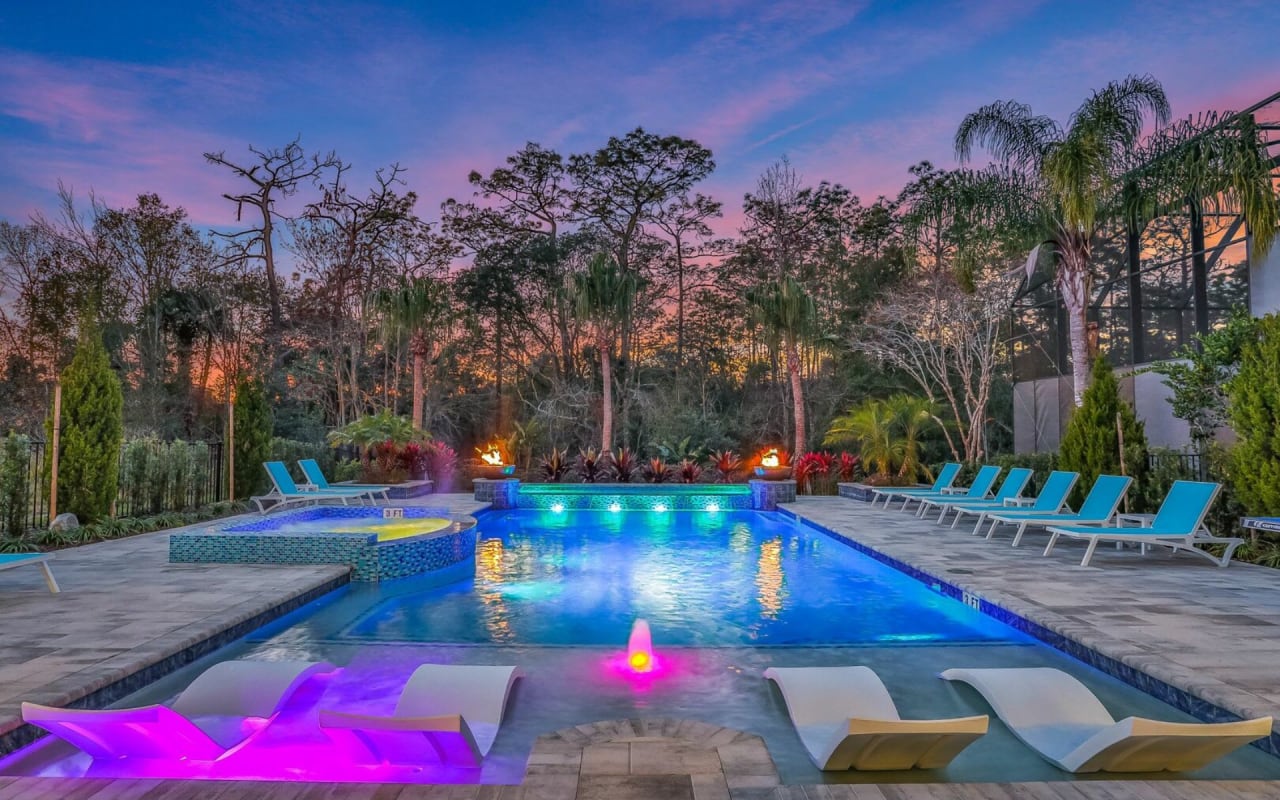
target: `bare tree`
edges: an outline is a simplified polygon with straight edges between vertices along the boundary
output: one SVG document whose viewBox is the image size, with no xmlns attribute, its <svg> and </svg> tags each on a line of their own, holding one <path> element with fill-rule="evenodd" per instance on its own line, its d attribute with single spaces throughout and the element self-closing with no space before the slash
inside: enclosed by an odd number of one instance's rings
<svg viewBox="0 0 1280 800">
<path fill-rule="evenodd" d="M 686 285 L 690 268 L 685 259 L 701 252 L 712 232 L 706 220 L 721 217 L 722 204 L 698 192 L 692 198 L 685 194 L 680 195 L 662 208 L 655 217 L 654 224 L 669 236 L 674 249 L 671 258 L 671 267 L 675 275 L 676 327 L 676 370 L 678 375 L 684 364 L 685 321 L 687 295 L 692 290 L 706 287 L 700 283 L 693 286 Z"/>
<path fill-rule="evenodd" d="M 301 146 L 299 137 L 279 149 L 261 150 L 250 146 L 249 150 L 257 159 L 257 163 L 240 164 L 228 160 L 224 151 L 203 154 L 209 163 L 228 168 L 234 174 L 252 184 L 253 188 L 241 194 L 223 194 L 225 198 L 237 204 L 237 220 L 241 221 L 245 205 L 252 207 L 260 221 L 257 225 L 238 232 L 217 234 L 240 244 L 240 257 L 245 260 L 260 259 L 266 272 L 270 329 L 275 332 L 283 328 L 283 315 L 274 254 L 274 228 L 277 215 L 275 205 L 277 201 L 294 195 L 305 181 L 317 181 L 327 169 L 337 167 L 340 162 L 334 153 L 308 155 Z"/>
<path fill-rule="evenodd" d="M 972 292 L 966 291 L 952 271 L 935 269 L 920 271 L 875 305 L 851 346 L 884 364 L 899 368 L 913 379 L 929 400 L 947 407 L 955 421 L 958 443 L 945 425 L 941 426 L 956 460 L 977 461 L 985 454 L 985 427 L 992 386 L 1002 365 L 1004 328 L 1017 286 L 1016 277 L 990 269 L 979 272 Z"/>
</svg>

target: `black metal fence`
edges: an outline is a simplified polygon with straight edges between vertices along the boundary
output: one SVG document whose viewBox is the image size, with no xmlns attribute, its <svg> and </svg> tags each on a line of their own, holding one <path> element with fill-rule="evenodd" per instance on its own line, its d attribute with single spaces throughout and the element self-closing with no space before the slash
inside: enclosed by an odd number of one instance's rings
<svg viewBox="0 0 1280 800">
<path fill-rule="evenodd" d="M 121 448 L 119 468 L 119 487 L 114 511 L 117 517 L 142 516 L 199 507 L 225 499 L 225 475 L 224 446 L 222 441 L 168 442 L 151 439 L 127 441 Z M 49 507 L 48 447 L 43 440 L 31 439 L 26 443 L 27 463 L 25 471 L 16 465 L 5 473 L 0 501 L 0 533 L 20 534 L 27 530 L 47 527 Z"/>
<path fill-rule="evenodd" d="M 1209 481 L 1209 459 L 1198 453 L 1172 452 L 1153 452 L 1148 454 L 1148 467 L 1152 470 L 1169 470 L 1184 475 L 1189 479 L 1204 481 Z"/>
</svg>

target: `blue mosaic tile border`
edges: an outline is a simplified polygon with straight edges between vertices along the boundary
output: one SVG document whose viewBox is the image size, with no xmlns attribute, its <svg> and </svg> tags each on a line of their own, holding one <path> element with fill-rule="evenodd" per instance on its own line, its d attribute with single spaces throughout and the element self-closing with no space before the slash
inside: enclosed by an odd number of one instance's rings
<svg viewBox="0 0 1280 800">
<path fill-rule="evenodd" d="M 118 680 L 69 703 L 64 707 L 78 709 L 96 709 L 103 708 L 186 666 L 276 620 L 348 584 L 351 576 L 347 574 L 336 577 L 249 618 L 226 628 L 182 650 L 138 670 Z M 34 725 L 21 724 L 16 728 L 0 736 L 0 757 L 8 755 L 35 742 L 47 734 Z"/>
<path fill-rule="evenodd" d="M 618 491 L 606 484 L 590 492 L 577 491 L 557 492 L 541 489 L 533 494 L 522 490 L 517 495 L 517 508 L 547 510 L 557 505 L 566 510 L 607 510 L 616 504 L 620 510 L 656 510 L 658 506 L 663 506 L 668 510 L 704 510 L 713 505 L 719 509 L 728 510 L 752 509 L 752 496 L 748 493 L 710 493 L 695 491 L 681 491 L 672 487 L 669 491 L 654 486 L 644 487 L 644 491 Z"/>
<path fill-rule="evenodd" d="M 210 531 L 172 534 L 169 543 L 169 560 L 174 563 L 345 564 L 352 567 L 352 579 L 358 581 L 380 581 L 415 575 L 440 569 L 474 558 L 477 532 L 474 519 L 461 518 L 461 529 L 378 543 L 376 535 L 366 534 L 313 533 L 305 534 L 278 530 L 281 522 L 313 521 L 319 519 L 382 518 L 382 509 L 338 508 L 300 510 L 287 516 L 238 524 Z M 444 510 L 406 509 L 405 517 L 450 516 Z"/>
<path fill-rule="evenodd" d="M 1240 721 L 1241 716 L 1106 655 L 936 576 L 810 520 L 802 518 L 790 509 L 779 509 L 778 513 L 829 536 L 836 541 L 893 568 L 926 585 L 945 596 L 967 604 L 985 614 L 1057 650 L 1101 671 L 1202 721 L 1213 723 Z M 1269 737 L 1255 741 L 1251 745 L 1280 758 L 1280 734 L 1273 730 Z"/>
</svg>

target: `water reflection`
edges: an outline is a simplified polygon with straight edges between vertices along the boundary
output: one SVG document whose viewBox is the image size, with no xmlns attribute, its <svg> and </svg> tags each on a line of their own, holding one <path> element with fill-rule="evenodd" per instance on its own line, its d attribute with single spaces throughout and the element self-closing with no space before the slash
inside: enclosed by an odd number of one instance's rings
<svg viewBox="0 0 1280 800">
<path fill-rule="evenodd" d="M 782 608 L 785 595 L 781 556 L 783 543 L 779 537 L 761 543 L 759 556 L 756 569 L 755 582 L 757 589 L 757 600 L 760 607 L 762 617 L 768 619 L 776 619 Z"/>
</svg>

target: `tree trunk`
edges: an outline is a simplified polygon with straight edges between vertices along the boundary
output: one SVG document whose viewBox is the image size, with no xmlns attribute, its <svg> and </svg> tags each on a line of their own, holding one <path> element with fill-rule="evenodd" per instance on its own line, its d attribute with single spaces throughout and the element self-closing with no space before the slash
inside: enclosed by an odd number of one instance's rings
<svg viewBox="0 0 1280 800">
<path fill-rule="evenodd" d="M 789 373 L 792 393 L 795 434 L 793 459 L 798 459 L 805 450 L 806 438 L 805 432 L 806 420 L 799 356 L 794 342 L 787 342 L 786 347 L 787 368 Z"/>
<path fill-rule="evenodd" d="M 1083 394 L 1088 385 L 1090 370 L 1090 358 L 1087 333 L 1087 316 L 1089 296 L 1089 244 L 1077 235 L 1063 237 L 1058 272 L 1059 290 L 1068 313 L 1073 382 L 1073 399 L 1076 407 L 1081 406 Z"/>
<path fill-rule="evenodd" d="M 610 452 L 613 438 L 613 377 L 608 342 L 604 336 L 599 336 L 597 346 L 601 362 L 602 388 L 602 453 Z"/>
<path fill-rule="evenodd" d="M 276 278 L 272 237 L 273 233 L 273 223 L 268 199 L 264 195 L 263 204 L 259 207 L 263 215 L 262 242 L 262 253 L 267 283 L 271 331 L 279 331 L 282 327 L 282 310 Z"/>
<path fill-rule="evenodd" d="M 424 419 L 424 365 L 426 353 L 421 346 L 415 346 L 413 350 L 412 401 L 412 424 L 415 429 L 422 430 Z"/>
</svg>

